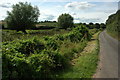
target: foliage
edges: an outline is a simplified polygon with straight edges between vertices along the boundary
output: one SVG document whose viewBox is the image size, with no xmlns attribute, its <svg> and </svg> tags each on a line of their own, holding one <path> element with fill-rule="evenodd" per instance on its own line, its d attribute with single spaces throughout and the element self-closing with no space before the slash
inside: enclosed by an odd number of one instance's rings
<svg viewBox="0 0 120 80">
<path fill-rule="evenodd" d="M 63 41 L 65 37 L 62 35 L 57 34 L 57 36 L 56 34 L 54 39 L 56 40 L 60 40 Z"/>
<path fill-rule="evenodd" d="M 23 31 L 25 33 L 27 32 L 25 30 L 29 28 L 34 26 L 38 19 L 39 13 L 39 11 L 37 7 L 32 7 L 30 3 L 29 5 L 26 1 L 26 3 L 19 2 L 18 4 L 14 5 L 13 4 L 12 10 L 10 13 L 8 10 L 8 16 L 6 18 L 7 25 L 9 29 L 13 29 L 19 31 Z"/>
<path fill-rule="evenodd" d="M 79 26 L 75 28 L 74 27 L 73 32 L 72 30 L 69 34 L 65 35 L 67 36 L 65 37 L 70 39 L 70 41 L 75 42 L 77 42 L 81 40 L 81 39 L 85 39 L 90 40 L 91 36 L 92 37 L 87 28 L 88 27 L 83 26 Z"/>
<path fill-rule="evenodd" d="M 52 36 L 58 34 L 62 35 L 67 33 L 68 32 L 70 31 L 62 30 L 60 29 L 59 31 L 53 30 L 27 30 L 28 34 L 24 34 L 21 32 L 17 32 L 14 30 L 2 30 L 2 41 L 5 42 L 16 41 L 20 39 L 24 40 L 34 38 L 32 37 L 36 37 L 40 39 L 45 36 Z"/>
<path fill-rule="evenodd" d="M 52 49 L 47 49 L 47 47 L 44 47 L 49 45 L 45 44 L 42 42 L 34 38 L 35 39 L 30 40 L 22 41 L 7 43 L 7 42 L 3 44 L 3 48 L 2 46 L 3 52 L 2 58 L 3 60 L 3 79 L 7 79 L 20 78 L 18 79 L 25 78 L 40 78 L 45 77 L 43 78 L 50 77 L 50 76 L 51 73 L 57 70 L 61 70 L 61 69 L 65 68 L 65 67 L 67 63 L 64 57 L 65 56 L 62 56 L 58 51 L 50 50 Z"/>
<path fill-rule="evenodd" d="M 60 15 L 58 18 L 58 23 L 59 27 L 61 27 L 65 29 L 69 28 L 70 26 L 70 28 L 74 26 L 73 23 L 73 17 L 69 14 L 65 14 L 67 13 Z"/>
<path fill-rule="evenodd" d="M 74 65 L 68 67 L 67 70 L 62 71 L 57 74 L 57 78 L 81 78 L 81 80 L 86 80 L 87 77 L 89 79 L 87 80 L 92 80 L 92 78 L 96 71 L 98 60 L 99 46 L 98 36 L 100 32 L 98 32 L 98 33 L 94 35 L 94 39 L 96 40 L 90 42 L 93 42 L 91 43 L 87 46 L 94 44 L 95 44 L 94 48 L 89 52 L 89 49 L 88 52 L 86 50 L 81 53 L 77 54 L 80 55 L 76 58 L 72 59 L 71 63 Z M 80 45 L 79 43 L 78 45 Z"/>
<path fill-rule="evenodd" d="M 114 14 L 110 15 L 107 21 L 106 20 L 107 31 L 113 34 L 117 34 L 117 37 L 120 31 L 120 22 L 119 24 L 120 20 L 120 10 L 119 10 Z"/>
<path fill-rule="evenodd" d="M 71 59 L 80 51 L 85 47 L 86 43 L 86 42 L 83 41 L 89 40 L 91 35 L 90 34 L 88 30 L 85 26 L 78 26 L 68 33 L 61 35 L 55 35 L 51 37 L 50 36 L 46 36 L 42 38 L 39 41 L 39 37 L 29 39 L 25 40 L 21 40 L 8 42 L 3 42 L 2 50 L 3 56 L 2 54 L 3 64 L 3 79 L 8 79 L 19 78 L 17 79 L 28 78 L 34 79 L 39 78 L 49 78 L 53 77 L 53 76 L 56 71 L 60 71 L 66 69 L 64 68 L 68 67 L 70 59 Z M 62 51 L 62 47 L 66 49 Z M 62 46 L 63 44 L 64 46 L 64 47 Z M 79 44 L 80 42 L 81 44 Z M 82 40 L 82 43 L 81 42 Z M 76 45 L 77 44 L 79 45 Z"/>
<path fill-rule="evenodd" d="M 50 49 L 57 50 L 59 47 L 59 43 L 57 43 L 57 41 L 52 38 L 48 38 L 50 37 L 46 38 L 48 37 L 45 38 L 46 42 L 46 45 L 48 49 Z"/>
<path fill-rule="evenodd" d="M 37 53 L 41 51 L 45 48 L 45 44 L 44 43 L 40 41 L 35 38 L 34 39 L 30 39 L 25 41 L 22 41 L 17 44 L 20 44 L 16 46 L 19 46 L 15 49 L 18 51 L 22 53 L 27 55 L 32 54 L 33 54 Z"/>
<path fill-rule="evenodd" d="M 96 29 L 90 29 L 89 32 L 93 35 L 99 31 L 99 30 L 95 28 Z"/>
</svg>

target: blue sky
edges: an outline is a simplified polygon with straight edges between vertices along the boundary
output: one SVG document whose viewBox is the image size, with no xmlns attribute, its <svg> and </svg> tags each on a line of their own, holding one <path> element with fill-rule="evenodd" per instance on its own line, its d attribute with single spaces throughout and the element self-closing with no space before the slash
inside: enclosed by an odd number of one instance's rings
<svg viewBox="0 0 120 80">
<path fill-rule="evenodd" d="M 106 0 L 105 1 L 103 0 L 88 0 L 90 1 L 86 0 L 41 0 L 43 1 L 39 0 L 2 0 L 0 4 L 0 20 L 2 20 L 7 16 L 6 13 L 7 11 L 11 11 L 12 10 L 11 5 L 14 4 L 15 4 L 19 2 L 27 2 L 25 1 L 29 2 L 34 6 L 38 6 L 38 7 L 40 11 L 39 21 L 49 20 L 52 21 L 54 20 L 57 21 L 58 16 L 62 14 L 63 13 L 67 13 L 71 14 L 74 18 L 74 22 L 78 23 L 80 22 L 84 22 L 88 23 L 91 22 L 96 23 L 96 22 L 100 23 L 105 22 L 109 15 L 115 13 L 118 9 L 118 1 L 116 0 L 112 1 L 114 0 L 108 0 L 110 1 Z"/>
</svg>

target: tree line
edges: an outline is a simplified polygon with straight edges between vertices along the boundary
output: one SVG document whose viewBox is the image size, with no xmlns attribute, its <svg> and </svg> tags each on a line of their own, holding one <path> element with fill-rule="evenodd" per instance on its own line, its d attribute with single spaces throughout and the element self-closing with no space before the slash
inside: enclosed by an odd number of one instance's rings
<svg viewBox="0 0 120 80">
<path fill-rule="evenodd" d="M 56 21 L 49 21 L 45 20 L 45 21 L 38 22 L 38 18 L 40 14 L 39 11 L 38 7 L 37 6 L 33 7 L 30 3 L 24 2 L 26 3 L 20 2 L 19 3 L 12 6 L 12 11 L 10 12 L 9 10 L 7 13 L 8 15 L 5 19 L 6 24 L 7 22 L 7 27 L 8 29 L 12 29 L 18 31 L 22 31 L 23 33 L 27 33 L 26 30 L 27 29 L 33 29 L 35 28 L 37 23 L 45 23 L 49 22 L 52 23 L 56 23 Z M 74 18 L 69 14 L 65 13 L 66 14 L 61 14 L 58 18 L 57 25 L 58 23 L 58 27 L 65 29 L 75 27 L 74 22 L 73 23 Z M 99 24 L 99 23 L 94 24 L 92 23 L 87 24 L 85 23 L 81 24 L 83 23 L 79 23 L 79 25 L 84 25 L 90 29 L 97 28 L 95 29 L 100 29 L 100 28 L 104 29 L 105 28 L 105 24 L 103 23 Z M 4 26 L 3 27 L 4 29 Z"/>
</svg>

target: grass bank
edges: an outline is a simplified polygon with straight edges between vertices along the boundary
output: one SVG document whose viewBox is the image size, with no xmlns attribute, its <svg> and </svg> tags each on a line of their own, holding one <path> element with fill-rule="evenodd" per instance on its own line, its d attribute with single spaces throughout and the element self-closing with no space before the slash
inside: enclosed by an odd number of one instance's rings
<svg viewBox="0 0 120 80">
<path fill-rule="evenodd" d="M 109 32 L 107 31 L 108 34 L 114 38 L 120 41 L 120 36 L 118 32 Z"/>
<path fill-rule="evenodd" d="M 94 33 L 92 40 L 90 42 L 89 41 L 87 45 L 81 53 L 79 53 L 78 57 L 72 60 L 71 62 L 72 66 L 71 65 L 69 69 L 68 67 L 68 69 L 61 72 L 57 75 L 55 75 L 59 78 L 91 78 L 96 71 L 98 60 L 99 47 L 98 36 L 100 32 L 99 32 L 95 34 Z"/>
</svg>

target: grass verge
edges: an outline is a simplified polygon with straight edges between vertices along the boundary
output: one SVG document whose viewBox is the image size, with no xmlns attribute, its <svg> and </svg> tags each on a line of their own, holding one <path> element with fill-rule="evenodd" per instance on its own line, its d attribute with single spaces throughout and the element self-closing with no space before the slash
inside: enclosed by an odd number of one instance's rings
<svg viewBox="0 0 120 80">
<path fill-rule="evenodd" d="M 96 71 L 98 60 L 99 46 L 98 36 L 100 32 L 96 33 L 94 36 L 93 34 L 93 38 L 92 41 L 88 42 L 88 43 L 84 50 L 82 51 L 84 52 L 78 53 L 81 55 L 77 58 L 72 60 L 73 63 L 74 61 L 74 65 L 71 66 L 71 67 L 57 75 L 59 78 L 92 78 L 93 75 Z M 93 49 L 88 49 L 91 48 Z"/>
<path fill-rule="evenodd" d="M 114 38 L 120 41 L 120 36 L 118 32 L 114 33 L 115 32 L 109 32 L 107 31 L 108 34 Z"/>
</svg>

